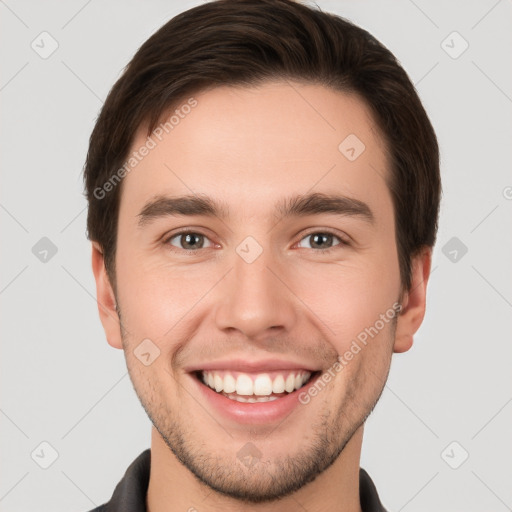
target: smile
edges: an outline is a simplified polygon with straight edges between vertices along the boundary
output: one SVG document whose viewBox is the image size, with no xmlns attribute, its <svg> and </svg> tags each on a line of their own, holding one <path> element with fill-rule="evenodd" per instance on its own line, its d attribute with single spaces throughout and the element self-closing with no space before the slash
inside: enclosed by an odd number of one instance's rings
<svg viewBox="0 0 512 512">
<path fill-rule="evenodd" d="M 199 372 L 199 376 L 205 385 L 226 397 L 232 400 L 244 403 L 252 403 L 273 401 L 285 396 L 303 387 L 310 380 L 312 373 L 306 370 L 295 370 L 297 371 L 268 372 L 255 374 L 230 371 L 205 371 Z"/>
<path fill-rule="evenodd" d="M 188 373 L 199 388 L 199 393 L 202 397 L 207 408 L 211 410 L 214 416 L 219 415 L 229 421 L 237 424 L 256 425 L 262 425 L 282 422 L 287 416 L 297 409 L 306 410 L 304 405 L 299 401 L 299 394 L 305 392 L 313 384 L 322 373 L 311 369 L 298 368 L 251 371 L 241 371 L 235 370 L 236 366 L 231 365 L 230 369 L 211 368 L 207 370 L 195 370 Z"/>
</svg>

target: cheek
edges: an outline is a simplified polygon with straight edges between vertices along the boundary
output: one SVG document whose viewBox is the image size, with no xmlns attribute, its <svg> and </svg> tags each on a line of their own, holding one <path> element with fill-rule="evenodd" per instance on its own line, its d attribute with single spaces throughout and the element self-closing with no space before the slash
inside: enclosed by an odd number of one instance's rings
<svg viewBox="0 0 512 512">
<path fill-rule="evenodd" d="M 175 266 L 162 262 L 162 258 L 153 259 L 141 254 L 131 254 L 127 250 L 117 265 L 118 283 L 118 291 L 122 307 L 123 321 L 131 335 L 140 339 L 147 338 L 158 340 L 166 336 L 175 339 L 179 339 L 178 335 L 186 326 L 190 313 L 217 280 L 215 270 L 211 267 L 199 265 L 181 266 Z"/>
<path fill-rule="evenodd" d="M 311 310 L 308 314 L 311 320 L 319 326 L 339 353 L 345 350 L 353 339 L 380 320 L 382 314 L 388 312 L 386 326 L 394 315 L 392 308 L 398 298 L 399 282 L 398 269 L 393 266 L 388 267 L 374 258 L 366 258 L 360 262 L 309 266 L 293 271 L 293 290 Z M 379 321 L 378 327 L 385 331 Z"/>
</svg>

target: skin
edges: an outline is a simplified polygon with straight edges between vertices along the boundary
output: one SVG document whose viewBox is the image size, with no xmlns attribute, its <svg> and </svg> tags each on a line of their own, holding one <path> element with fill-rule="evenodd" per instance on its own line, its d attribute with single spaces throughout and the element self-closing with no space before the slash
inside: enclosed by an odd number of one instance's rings
<svg viewBox="0 0 512 512">
<path fill-rule="evenodd" d="M 199 104 L 124 178 L 120 207 L 116 257 L 117 297 L 106 273 L 100 247 L 93 242 L 92 263 L 96 282 L 99 312 L 109 345 L 123 350 L 136 393 L 153 423 L 151 447 L 152 459 L 147 505 L 151 512 L 175 510 L 221 511 L 295 511 L 303 507 L 309 511 L 359 511 L 359 466 L 364 423 L 380 396 L 387 378 L 392 354 L 407 351 L 424 317 L 427 282 L 431 263 L 431 248 L 426 248 L 413 259 L 412 288 L 402 292 L 395 239 L 394 212 L 385 178 L 389 173 L 384 144 L 367 107 L 358 97 L 310 84 L 268 82 L 257 87 L 221 87 L 194 95 Z M 226 358 L 261 359 L 275 357 L 313 364 L 324 372 L 348 350 L 353 339 L 401 299 L 402 309 L 307 405 L 299 405 L 282 423 L 269 425 L 243 425 L 221 416 L 198 391 L 183 368 Z M 300 218 L 275 218 L 273 204 L 284 197 L 310 192 L 337 193 L 366 202 L 376 218 L 373 225 L 357 217 L 323 213 Z M 230 218 L 170 216 L 156 219 L 140 230 L 137 216 L 147 201 L 158 194 L 175 195 L 203 193 L 230 206 Z M 353 163 L 337 149 L 348 134 L 356 134 L 367 148 Z M 249 235 L 261 245 L 263 253 L 250 265 L 239 256 L 235 248 Z M 147 337 L 160 349 L 160 355 L 147 367 L 136 358 L 133 351 Z M 204 246 L 193 255 L 179 236 L 167 241 L 179 227 L 206 236 L 195 244 Z M 236 457 L 239 450 L 250 441 L 261 452 L 261 459 L 250 470 Z M 334 232 L 330 253 L 320 253 L 310 234 Z M 146 132 L 141 128 L 132 147 L 137 148 L 145 143 Z M 337 233 L 349 240 L 349 245 L 340 244 Z"/>
</svg>

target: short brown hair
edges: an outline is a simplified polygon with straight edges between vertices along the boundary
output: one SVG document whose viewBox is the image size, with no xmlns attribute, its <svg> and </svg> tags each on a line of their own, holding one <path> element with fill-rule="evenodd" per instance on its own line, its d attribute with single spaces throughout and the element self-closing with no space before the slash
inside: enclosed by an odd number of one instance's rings
<svg viewBox="0 0 512 512">
<path fill-rule="evenodd" d="M 110 91 L 92 132 L 84 172 L 85 193 L 88 201 L 87 236 L 101 245 L 109 277 L 115 289 L 115 257 L 119 208 L 122 183 L 98 199 L 97 191 L 123 166 L 137 130 L 147 124 L 149 136 L 164 114 L 186 97 L 213 87 L 225 85 L 253 85 L 275 79 L 288 79 L 323 85 L 341 92 L 355 93 L 370 107 L 386 143 L 391 167 L 387 183 L 393 199 L 397 248 L 402 288 L 409 291 L 411 284 L 411 258 L 424 246 L 433 247 L 436 238 L 441 190 L 438 143 L 433 128 L 410 79 L 391 52 L 366 31 L 343 18 L 291 0 L 218 0 L 198 6 L 178 15 L 165 24 L 142 45 Z"/>
</svg>

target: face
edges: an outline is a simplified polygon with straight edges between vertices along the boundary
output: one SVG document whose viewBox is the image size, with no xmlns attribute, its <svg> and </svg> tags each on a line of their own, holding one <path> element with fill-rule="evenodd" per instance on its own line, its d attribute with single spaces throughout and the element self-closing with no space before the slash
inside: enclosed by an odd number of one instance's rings
<svg viewBox="0 0 512 512">
<path fill-rule="evenodd" d="M 220 87 L 194 96 L 195 107 L 183 109 L 171 131 L 151 137 L 156 144 L 123 180 L 119 217 L 116 258 L 118 323 L 106 325 L 108 343 L 123 349 L 134 388 L 159 434 L 178 459 L 204 483 L 223 494 L 253 502 L 276 499 L 300 488 L 331 466 L 362 425 L 380 396 L 387 377 L 392 352 L 407 350 L 407 335 L 395 336 L 412 328 L 397 314 L 401 291 L 392 202 L 386 180 L 389 174 L 384 145 L 367 106 L 355 96 L 336 92 L 322 86 L 274 82 L 251 88 Z M 142 129 L 133 144 L 133 152 L 148 142 Z"/>
</svg>

